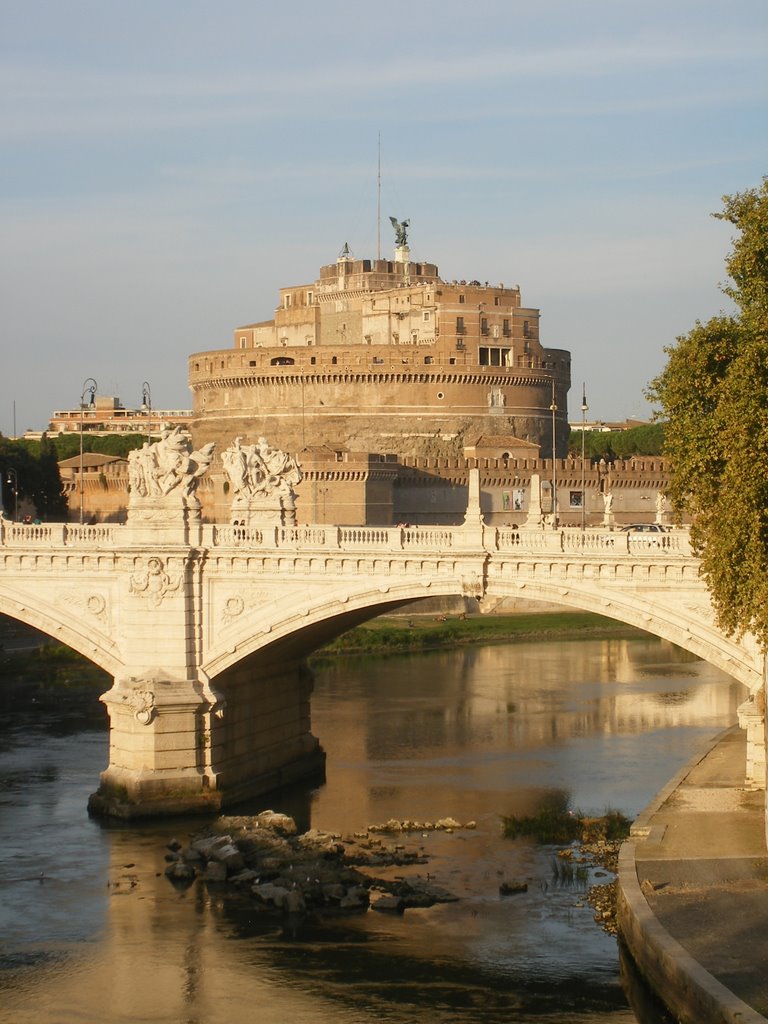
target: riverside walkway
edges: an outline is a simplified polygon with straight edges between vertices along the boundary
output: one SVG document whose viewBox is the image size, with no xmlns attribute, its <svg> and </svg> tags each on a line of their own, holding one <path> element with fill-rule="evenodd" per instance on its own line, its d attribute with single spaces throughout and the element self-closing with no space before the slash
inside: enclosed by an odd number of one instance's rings
<svg viewBox="0 0 768 1024">
<path fill-rule="evenodd" d="M 667 786 L 634 823 L 630 840 L 622 846 L 619 863 L 619 920 L 622 934 L 638 967 L 681 1024 L 765 1024 L 768 1020 L 768 857 L 765 839 L 765 792 L 744 787 L 745 732 L 735 727 L 714 738 Z"/>
</svg>

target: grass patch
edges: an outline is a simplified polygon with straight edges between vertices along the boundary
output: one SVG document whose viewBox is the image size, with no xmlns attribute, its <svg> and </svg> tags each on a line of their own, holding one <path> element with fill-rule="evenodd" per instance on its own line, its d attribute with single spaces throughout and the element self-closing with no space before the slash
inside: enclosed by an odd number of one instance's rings
<svg viewBox="0 0 768 1024">
<path fill-rule="evenodd" d="M 400 653 L 477 644 L 520 642 L 547 639 L 599 639 L 611 637 L 635 637 L 642 634 L 639 630 L 603 616 L 585 612 L 556 612 L 549 613 L 504 615 L 430 616 L 399 617 L 383 616 L 350 630 L 319 650 L 316 657 L 355 654 L 375 654 Z"/>
<path fill-rule="evenodd" d="M 570 808 L 568 794 L 558 793 L 548 798 L 537 813 L 531 816 L 502 816 L 502 834 L 508 838 L 526 837 L 535 839 L 538 843 L 555 845 L 568 844 L 577 840 L 590 844 L 602 841 L 619 841 L 628 838 L 631 820 L 617 810 L 609 809 L 601 816 L 587 816 Z"/>
</svg>

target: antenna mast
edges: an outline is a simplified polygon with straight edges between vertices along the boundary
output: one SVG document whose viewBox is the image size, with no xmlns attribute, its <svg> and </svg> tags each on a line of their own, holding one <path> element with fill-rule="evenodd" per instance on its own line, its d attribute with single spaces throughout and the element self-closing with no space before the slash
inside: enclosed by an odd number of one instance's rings
<svg viewBox="0 0 768 1024">
<path fill-rule="evenodd" d="M 381 169 L 381 148 L 380 131 L 378 134 L 378 165 L 377 188 L 377 260 L 381 260 Z"/>
</svg>

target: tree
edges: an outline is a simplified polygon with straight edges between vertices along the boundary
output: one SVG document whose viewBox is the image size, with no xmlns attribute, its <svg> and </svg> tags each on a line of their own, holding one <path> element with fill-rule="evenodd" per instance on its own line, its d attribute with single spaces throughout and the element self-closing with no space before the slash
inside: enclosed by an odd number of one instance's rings
<svg viewBox="0 0 768 1024">
<path fill-rule="evenodd" d="M 661 423 L 642 425 L 625 430 L 603 431 L 585 431 L 585 455 L 592 461 L 604 458 L 611 460 L 617 457 L 628 458 L 634 455 L 660 455 L 663 445 L 664 429 Z M 582 439 L 581 430 L 572 428 L 569 439 L 569 453 L 572 457 L 579 458 L 581 453 Z"/>
<path fill-rule="evenodd" d="M 730 634 L 754 633 L 764 648 L 768 648 L 768 177 L 759 188 L 723 198 L 724 210 L 713 216 L 733 224 L 739 232 L 725 265 L 732 282 L 721 288 L 737 307 L 733 315 L 720 314 L 703 324 L 698 321 L 692 330 L 667 349 L 668 362 L 663 372 L 649 386 L 648 397 L 661 406 L 666 423 L 664 455 L 670 459 L 671 479 L 668 494 L 676 511 L 692 515 L 691 539 L 702 565 L 719 623 Z"/>
</svg>

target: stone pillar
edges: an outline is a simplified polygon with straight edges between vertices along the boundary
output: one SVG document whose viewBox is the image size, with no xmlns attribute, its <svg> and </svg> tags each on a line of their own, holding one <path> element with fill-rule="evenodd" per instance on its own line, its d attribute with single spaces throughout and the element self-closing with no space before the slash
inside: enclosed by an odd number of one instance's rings
<svg viewBox="0 0 768 1024">
<path fill-rule="evenodd" d="M 216 775 L 211 763 L 211 721 L 217 710 L 217 701 L 204 685 L 193 679 L 134 678 L 116 681 L 114 687 L 100 699 L 107 705 L 110 721 L 110 744 L 109 767 L 102 773 L 99 790 L 89 799 L 89 809 L 95 813 L 124 818 L 135 818 L 216 810 L 222 805 Z"/>
<path fill-rule="evenodd" d="M 543 515 L 541 495 L 541 480 L 539 474 L 532 473 L 530 479 L 530 496 L 527 516 L 522 526 L 523 529 L 541 529 L 543 524 Z"/>
<path fill-rule="evenodd" d="M 204 613 L 200 579 L 205 553 L 194 548 L 155 544 L 150 555 L 128 549 L 122 554 L 127 593 L 121 605 L 119 629 L 125 672 L 102 698 L 110 718 L 110 759 L 97 793 L 90 799 L 91 810 L 121 817 L 137 817 L 217 808 L 221 802 L 211 755 L 212 720 L 223 711 L 220 699 L 199 669 L 200 641 Z"/>
<path fill-rule="evenodd" d="M 479 468 L 469 468 L 468 479 L 468 501 L 464 519 L 461 543 L 463 547 L 473 547 L 482 548 L 484 540 L 484 519 L 481 509 Z"/>
</svg>

